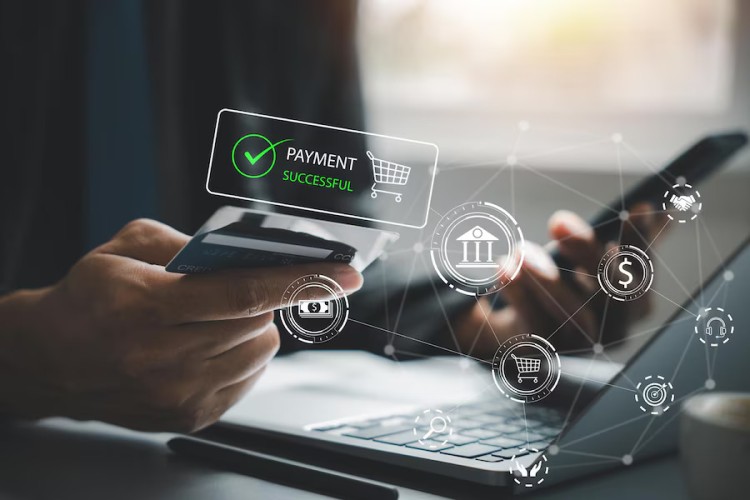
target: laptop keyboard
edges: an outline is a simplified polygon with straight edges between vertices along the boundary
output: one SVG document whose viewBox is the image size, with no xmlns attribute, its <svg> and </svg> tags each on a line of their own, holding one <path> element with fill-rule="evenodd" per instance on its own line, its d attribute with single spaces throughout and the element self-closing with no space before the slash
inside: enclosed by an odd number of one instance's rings
<svg viewBox="0 0 750 500">
<path fill-rule="evenodd" d="M 450 417 L 452 433 L 444 436 L 436 435 L 434 439 L 423 439 L 430 427 L 415 424 L 416 417 L 423 413 L 393 415 L 316 425 L 312 426 L 310 430 L 365 440 L 485 462 L 498 462 L 530 453 L 528 449 L 544 450 L 554 441 L 562 429 L 563 416 L 555 409 L 528 406 L 524 408 L 500 401 L 464 404 L 444 413 Z"/>
</svg>

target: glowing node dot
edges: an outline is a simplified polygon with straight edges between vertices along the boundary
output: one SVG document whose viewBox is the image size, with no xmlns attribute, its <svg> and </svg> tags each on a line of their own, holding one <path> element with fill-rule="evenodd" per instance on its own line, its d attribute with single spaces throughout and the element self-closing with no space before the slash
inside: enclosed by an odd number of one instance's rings
<svg viewBox="0 0 750 500">
<path fill-rule="evenodd" d="M 622 210 L 619 214 L 619 219 L 623 221 L 627 221 L 629 217 L 630 216 L 628 211 L 626 210 Z"/>
<path fill-rule="evenodd" d="M 391 356 L 395 354 L 395 348 L 393 345 L 389 344 L 385 345 L 383 350 L 385 355 L 387 356 Z"/>
<path fill-rule="evenodd" d="M 613 135 L 612 133 L 611 140 L 615 143 L 621 143 L 623 139 L 623 138 L 622 134 L 618 133 L 614 133 Z"/>
<path fill-rule="evenodd" d="M 459 366 L 462 370 L 466 370 L 470 368 L 471 364 L 470 360 L 466 358 L 461 358 L 459 361 Z"/>
<path fill-rule="evenodd" d="M 421 253 L 424 249 L 424 245 L 420 242 L 418 242 L 413 245 L 413 251 L 416 253 Z"/>
<path fill-rule="evenodd" d="M 549 447 L 547 451 L 550 455 L 556 455 L 558 454 L 560 450 L 558 445 L 554 445 L 554 444 L 550 446 Z"/>
<path fill-rule="evenodd" d="M 603 345 L 599 343 L 595 343 L 593 346 L 593 352 L 597 354 L 601 354 L 604 350 L 604 346 Z"/>
<path fill-rule="evenodd" d="M 512 166 L 517 164 L 517 157 L 514 155 L 508 155 L 506 159 L 507 164 Z"/>
<path fill-rule="evenodd" d="M 518 123 L 518 127 L 520 131 L 524 132 L 529 130 L 530 128 L 530 123 L 527 121 L 523 120 Z"/>
<path fill-rule="evenodd" d="M 716 385 L 716 384 L 715 380 L 711 379 L 707 379 L 705 383 L 705 387 L 707 390 L 711 390 L 715 389 Z"/>
<path fill-rule="evenodd" d="M 734 279 L 734 275 L 733 271 L 729 270 L 728 270 L 723 273 L 723 279 L 726 281 L 731 281 Z"/>
<path fill-rule="evenodd" d="M 687 183 L 687 179 L 683 176 L 678 176 L 676 179 L 676 184 L 683 186 Z"/>
<path fill-rule="evenodd" d="M 631 455 L 627 454 L 622 457 L 622 463 L 627 466 L 631 465 L 633 462 L 633 458 Z"/>
</svg>

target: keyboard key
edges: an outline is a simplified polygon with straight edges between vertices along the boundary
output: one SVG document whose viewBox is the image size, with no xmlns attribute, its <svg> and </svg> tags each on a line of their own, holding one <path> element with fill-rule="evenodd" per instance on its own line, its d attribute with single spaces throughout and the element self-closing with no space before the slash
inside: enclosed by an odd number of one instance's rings
<svg viewBox="0 0 750 500">
<path fill-rule="evenodd" d="M 347 422 L 347 424 L 346 425 L 357 428 L 365 428 L 380 424 L 376 421 L 371 421 L 367 420 L 369 421 L 363 421 Z"/>
<path fill-rule="evenodd" d="M 488 413 L 481 413 L 479 414 L 471 415 L 470 418 L 477 421 L 481 422 L 483 424 L 491 424 L 496 423 L 503 420 L 503 417 L 499 417 Z"/>
<path fill-rule="evenodd" d="M 410 443 L 416 442 L 419 438 L 414 435 L 413 429 L 395 434 L 388 435 L 374 439 L 375 441 L 385 443 L 397 445 L 404 445 Z"/>
<path fill-rule="evenodd" d="M 476 442 L 479 438 L 471 436 L 468 436 L 460 434 L 452 434 L 448 439 L 449 442 L 455 445 L 462 445 L 474 442 Z"/>
<path fill-rule="evenodd" d="M 528 418 L 524 419 L 523 417 L 519 417 L 508 420 L 508 423 L 516 424 L 525 428 L 528 427 L 529 429 L 540 426 L 544 426 L 544 423 L 538 420 L 532 418 Z"/>
<path fill-rule="evenodd" d="M 487 439 L 498 436 L 500 433 L 497 431 L 481 428 L 477 428 L 473 429 L 470 429 L 462 431 L 463 435 L 475 437 L 481 439 Z"/>
<path fill-rule="evenodd" d="M 498 451 L 491 453 L 495 456 L 506 459 L 510 459 L 515 456 L 516 457 L 523 456 L 529 454 L 529 451 L 525 450 L 522 451 L 518 448 L 511 448 Z"/>
<path fill-rule="evenodd" d="M 558 427 L 544 427 L 535 429 L 533 431 L 546 437 L 555 437 L 561 433 L 562 429 Z"/>
<path fill-rule="evenodd" d="M 490 454 L 494 454 L 494 452 L 499 451 L 498 447 L 486 445 L 479 443 L 466 444 L 468 445 L 459 446 L 443 451 L 440 453 L 467 458 L 473 458 Z"/>
<path fill-rule="evenodd" d="M 417 449 L 427 451 L 435 452 L 448 450 L 454 446 L 449 443 L 442 444 L 444 443 L 441 441 L 435 441 L 430 440 L 426 441 L 423 441 L 424 444 L 417 442 L 405 445 L 409 448 Z"/>
<path fill-rule="evenodd" d="M 362 429 L 355 429 L 354 431 L 342 433 L 346 436 L 364 439 L 372 439 L 413 429 L 411 425 L 395 425 L 389 426 L 377 425 Z"/>
<path fill-rule="evenodd" d="M 468 412 L 473 410 L 478 413 L 483 411 L 490 410 L 497 408 L 497 403 L 490 401 L 480 401 L 473 403 L 467 403 L 462 405 L 461 409 Z"/>
<path fill-rule="evenodd" d="M 402 416 L 391 416 L 378 420 L 372 420 L 372 422 L 382 426 L 409 425 L 412 425 L 416 419 Z"/>
<path fill-rule="evenodd" d="M 343 435 L 350 432 L 355 432 L 359 430 L 357 428 L 345 425 L 346 426 L 342 426 L 331 428 L 329 428 L 324 431 L 329 434 L 339 435 Z"/>
<path fill-rule="evenodd" d="M 343 424 L 335 423 L 337 424 L 333 424 L 321 425 L 313 428 L 314 431 L 325 432 L 340 428 L 345 426 Z"/>
<path fill-rule="evenodd" d="M 469 418 L 456 418 L 453 422 L 453 428 L 458 430 L 463 429 L 475 428 L 478 427 L 483 426 L 483 422 Z"/>
<path fill-rule="evenodd" d="M 504 459 L 500 457 L 495 456 L 491 454 L 483 456 L 477 457 L 476 456 L 476 460 L 478 460 L 486 462 L 494 462 L 492 463 L 500 462 L 504 461 Z"/>
<path fill-rule="evenodd" d="M 545 436 L 534 432 L 530 430 L 530 431 L 526 432 L 525 429 L 517 432 L 506 435 L 507 437 L 520 440 L 524 442 L 529 442 L 543 440 L 545 439 Z"/>
<path fill-rule="evenodd" d="M 536 449 L 541 451 L 542 450 L 547 448 L 553 441 L 548 439 L 547 440 L 537 441 L 528 443 L 527 448 L 531 448 Z"/>
<path fill-rule="evenodd" d="M 517 439 L 514 439 L 502 436 L 499 436 L 494 438 L 486 440 L 482 440 L 481 443 L 493 446 L 496 446 L 505 449 L 510 448 L 519 447 L 525 444 L 525 441 L 521 441 Z"/>
<path fill-rule="evenodd" d="M 522 428 L 521 426 L 514 424 L 510 424 L 503 422 L 487 425 L 486 428 L 497 431 L 503 434 L 508 434 L 520 431 Z"/>
</svg>

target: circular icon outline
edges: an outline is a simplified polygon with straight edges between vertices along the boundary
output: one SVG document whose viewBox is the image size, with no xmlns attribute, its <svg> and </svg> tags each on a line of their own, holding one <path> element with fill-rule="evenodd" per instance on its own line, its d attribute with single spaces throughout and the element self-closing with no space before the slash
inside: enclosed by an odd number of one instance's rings
<svg viewBox="0 0 750 500">
<path fill-rule="evenodd" d="M 449 441 L 453 433 L 452 421 L 450 416 L 439 409 L 425 409 L 422 413 L 417 415 L 414 420 L 414 425 L 412 429 L 413 433 L 420 445 L 430 449 L 434 449 L 445 446 Z M 429 419 L 428 432 L 424 433 L 419 429 L 421 421 L 424 415 L 433 415 Z M 433 421 L 440 419 L 444 424 L 441 430 L 435 429 L 433 425 Z M 430 438 L 435 435 L 445 436 L 442 442 Z"/>
<path fill-rule="evenodd" d="M 634 300 L 644 295 L 652 287 L 654 276 L 654 269 L 652 261 L 646 252 L 633 245 L 620 245 L 612 248 L 605 253 L 600 260 L 597 270 L 597 280 L 602 290 L 612 299 L 624 302 Z M 610 280 L 611 266 L 617 259 L 624 255 L 626 259 L 629 256 L 639 263 L 643 272 L 639 283 L 632 289 L 626 292 L 616 287 Z"/>
<path fill-rule="evenodd" d="M 501 344 L 496 351 L 492 361 L 492 375 L 495 385 L 505 397 L 520 403 L 533 403 L 541 400 L 548 396 L 557 386 L 561 377 L 561 365 L 559 355 L 553 345 L 547 340 L 533 333 L 527 333 L 511 337 Z M 522 347 L 531 347 L 541 352 L 547 365 L 547 373 L 542 382 L 535 382 L 536 386 L 528 390 L 521 389 L 509 381 L 505 374 L 504 365 L 510 362 L 518 364 L 520 356 L 513 358 L 514 351 Z M 534 377 L 530 372 L 526 378 Z M 521 377 L 520 370 L 517 376 Z M 538 370 L 542 367 L 540 362 Z"/>
<path fill-rule="evenodd" d="M 281 307 L 279 313 L 282 325 L 292 337 L 302 342 L 310 344 L 319 344 L 332 340 L 342 331 L 348 321 L 349 313 L 349 302 L 342 287 L 334 280 L 328 276 L 317 274 L 310 274 L 297 279 L 286 288 L 282 296 Z M 336 307 L 329 323 L 318 329 L 309 329 L 300 324 L 293 311 L 296 306 L 300 294 L 312 287 L 323 289 L 328 298 L 323 300 L 335 301 Z"/>
<path fill-rule="evenodd" d="M 541 471 L 542 465 L 544 469 L 542 476 L 537 481 L 529 480 L 536 478 L 536 472 L 533 472 L 533 476 L 529 477 L 532 474 L 523 475 L 522 470 L 525 471 L 525 467 L 522 469 L 518 468 L 521 464 L 516 460 L 517 456 L 524 456 L 530 453 L 541 453 L 538 449 L 530 447 L 519 448 L 518 454 L 513 454 L 510 459 L 511 467 L 509 471 L 515 483 L 526 488 L 531 488 L 535 486 L 540 485 L 544 482 L 545 478 L 549 473 L 549 467 L 547 464 L 548 459 L 543 452 L 535 464 L 539 467 L 537 471 Z"/>
<path fill-rule="evenodd" d="M 721 307 L 708 307 L 701 310 L 696 317 L 696 323 L 694 327 L 694 332 L 698 337 L 700 342 L 711 347 L 717 347 L 728 342 L 734 332 L 734 323 L 733 316 Z M 720 335 L 724 337 L 721 342 L 706 342 L 706 336 L 710 336 L 713 338 L 718 338 L 717 336 L 713 336 L 713 332 L 711 324 L 719 321 Z M 719 312 L 721 316 L 709 314 L 714 310 Z M 701 325 L 701 318 L 706 318 L 706 325 Z M 705 329 L 701 332 L 698 326 L 703 326 Z"/>
<path fill-rule="evenodd" d="M 272 170 L 275 165 L 277 157 L 275 147 L 275 145 L 267 138 L 261 134 L 254 133 L 250 134 L 247 134 L 236 141 L 232 149 L 231 156 L 232 163 L 237 172 L 247 178 L 254 179 L 261 178 L 268 174 Z M 257 174 L 247 174 L 238 166 L 235 157 L 235 153 L 238 146 L 242 141 L 252 137 L 257 137 L 262 139 L 267 142 L 271 150 L 273 157 L 269 167 L 263 173 Z"/>
<path fill-rule="evenodd" d="M 702 210 L 702 204 L 700 192 L 690 184 L 686 183 L 682 184 L 678 183 L 673 185 L 672 185 L 670 189 L 666 190 L 663 196 L 662 209 L 670 220 L 674 220 L 680 223 L 685 223 L 696 219 Z M 675 217 L 667 206 L 668 202 L 674 204 L 673 200 L 676 196 L 674 192 L 679 189 L 683 189 L 685 188 L 690 189 L 695 194 L 690 196 L 693 198 L 693 202 L 689 209 L 692 214 L 689 218 L 685 218 Z"/>
<path fill-rule="evenodd" d="M 634 398 L 640 409 L 645 413 L 657 416 L 661 415 L 670 409 L 675 400 L 674 387 L 670 381 L 666 381 L 665 377 L 658 375 L 648 375 L 636 385 L 636 390 Z"/>
<path fill-rule="evenodd" d="M 433 267 L 441 280 L 452 289 L 469 296 L 478 296 L 490 294 L 500 290 L 515 278 L 520 270 L 525 256 L 525 242 L 521 228 L 515 218 L 503 208 L 493 203 L 480 201 L 462 203 L 446 213 L 435 226 L 431 241 L 430 255 Z M 479 278 L 473 278 L 461 273 L 449 258 L 447 248 L 453 234 L 461 224 L 472 220 L 484 220 L 500 230 L 508 246 L 508 257 L 501 266 L 493 261 L 493 265 L 486 265 L 488 269 L 494 267 L 498 268 L 490 275 Z M 476 227 L 469 231 L 475 231 Z"/>
</svg>

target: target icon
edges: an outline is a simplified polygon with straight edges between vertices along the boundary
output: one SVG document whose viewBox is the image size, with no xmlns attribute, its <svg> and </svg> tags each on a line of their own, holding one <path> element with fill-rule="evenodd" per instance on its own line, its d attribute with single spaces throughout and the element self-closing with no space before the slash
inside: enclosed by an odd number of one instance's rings
<svg viewBox="0 0 750 500">
<path fill-rule="evenodd" d="M 655 376 L 648 375 L 643 381 L 638 383 L 636 387 L 635 401 L 639 404 L 639 408 L 644 412 L 654 415 L 661 415 L 669 409 L 674 400 L 674 394 L 671 382 L 666 381 L 664 377 L 659 375 Z"/>
</svg>

